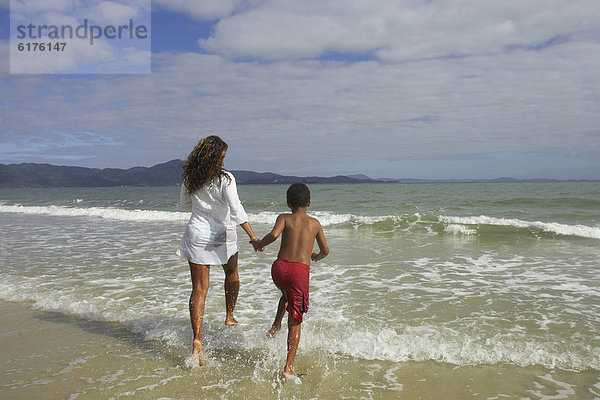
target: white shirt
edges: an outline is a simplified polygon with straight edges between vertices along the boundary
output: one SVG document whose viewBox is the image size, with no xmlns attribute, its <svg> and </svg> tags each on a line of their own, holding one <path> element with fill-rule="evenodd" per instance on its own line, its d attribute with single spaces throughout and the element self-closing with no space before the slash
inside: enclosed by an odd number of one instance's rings
<svg viewBox="0 0 600 400">
<path fill-rule="evenodd" d="M 186 257 L 191 263 L 213 265 L 226 263 L 239 249 L 237 238 L 236 226 L 248 221 L 247 215 L 239 199 L 235 178 L 231 173 L 224 171 L 231 180 L 223 176 L 220 183 L 217 176 L 211 184 L 206 185 L 190 195 L 182 184 L 180 195 L 180 207 L 192 213 L 181 241 L 177 254 Z"/>
</svg>

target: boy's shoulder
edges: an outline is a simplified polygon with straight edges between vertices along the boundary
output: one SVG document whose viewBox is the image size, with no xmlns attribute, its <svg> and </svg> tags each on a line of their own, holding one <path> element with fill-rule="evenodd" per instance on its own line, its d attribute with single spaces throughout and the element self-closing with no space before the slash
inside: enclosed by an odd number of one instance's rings
<svg viewBox="0 0 600 400">
<path fill-rule="evenodd" d="M 316 223 L 319 224 L 320 224 L 319 220 L 316 218 L 309 215 L 306 216 L 311 220 L 311 221 Z"/>
<path fill-rule="evenodd" d="M 281 213 L 278 218 L 289 219 L 303 220 L 308 223 L 313 223 L 321 225 L 318 219 L 307 214 L 303 214 L 285 213 Z"/>
</svg>

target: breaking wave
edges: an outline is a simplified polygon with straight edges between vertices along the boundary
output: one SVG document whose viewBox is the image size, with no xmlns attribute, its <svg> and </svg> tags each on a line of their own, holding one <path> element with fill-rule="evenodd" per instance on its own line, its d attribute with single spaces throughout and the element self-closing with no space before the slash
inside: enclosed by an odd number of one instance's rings
<svg viewBox="0 0 600 400">
<path fill-rule="evenodd" d="M 418 213 L 412 214 L 390 215 L 358 215 L 347 213 L 338 213 L 327 211 L 316 211 L 311 214 L 318 218 L 324 227 L 349 227 L 358 228 L 368 226 L 389 230 L 400 230 L 409 231 L 413 228 L 424 228 L 435 232 L 456 235 L 473 235 L 492 232 L 496 234 L 507 234 L 523 232 L 538 236 L 548 235 L 581 237 L 585 238 L 600 239 L 600 227 L 577 224 L 573 225 L 554 222 L 531 221 L 509 218 L 500 218 L 482 215 L 478 216 L 438 216 Z M 65 217 L 85 217 L 121 221 L 152 222 L 168 222 L 179 223 L 186 222 L 189 218 L 189 212 L 130 209 L 126 209 L 110 207 L 92 207 L 38 206 L 8 205 L 0 204 L 0 213 L 16 213 L 30 215 L 41 215 Z M 278 213 L 269 211 L 254 213 L 249 213 L 249 218 L 252 223 L 273 225 Z"/>
</svg>

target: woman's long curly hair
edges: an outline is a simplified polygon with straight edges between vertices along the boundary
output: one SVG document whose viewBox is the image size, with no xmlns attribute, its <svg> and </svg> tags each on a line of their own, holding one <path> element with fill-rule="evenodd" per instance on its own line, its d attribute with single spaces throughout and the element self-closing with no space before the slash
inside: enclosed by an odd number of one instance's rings
<svg viewBox="0 0 600 400">
<path fill-rule="evenodd" d="M 187 160 L 183 166 L 183 175 L 182 173 L 183 182 L 189 194 L 193 193 L 212 182 L 215 177 L 219 177 L 219 183 L 224 176 L 228 179 L 231 178 L 222 170 L 225 154 L 229 146 L 218 136 L 209 136 L 200 140 L 193 150 L 189 155 Z"/>
</svg>

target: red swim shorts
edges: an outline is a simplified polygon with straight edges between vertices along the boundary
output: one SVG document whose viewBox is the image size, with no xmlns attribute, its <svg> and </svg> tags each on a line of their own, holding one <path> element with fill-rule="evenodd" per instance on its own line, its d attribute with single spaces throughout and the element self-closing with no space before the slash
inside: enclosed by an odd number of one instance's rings
<svg viewBox="0 0 600 400">
<path fill-rule="evenodd" d="M 272 265 L 271 273 L 273 281 L 282 292 L 285 297 L 288 304 L 287 311 L 291 314 L 293 318 L 300 322 L 303 322 L 303 313 L 308 311 L 309 301 L 309 273 L 310 267 L 305 264 L 297 262 L 293 262 L 278 258 Z"/>
</svg>

